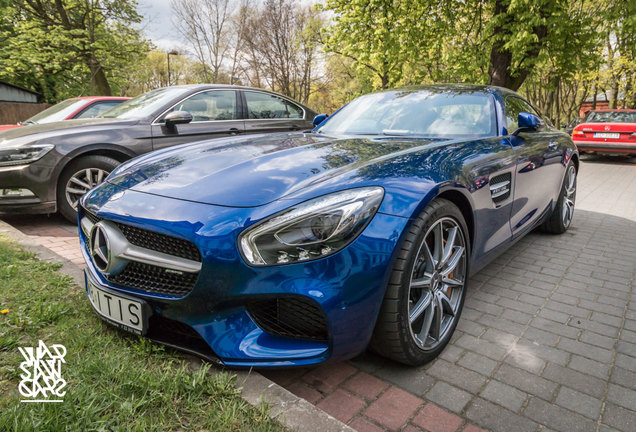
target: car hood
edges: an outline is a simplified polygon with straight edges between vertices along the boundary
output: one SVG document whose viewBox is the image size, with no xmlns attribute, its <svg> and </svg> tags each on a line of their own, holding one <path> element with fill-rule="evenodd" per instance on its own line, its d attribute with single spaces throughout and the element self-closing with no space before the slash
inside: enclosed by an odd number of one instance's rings
<svg viewBox="0 0 636 432">
<path fill-rule="evenodd" d="M 440 144 L 440 140 L 422 140 L 350 138 L 336 138 L 307 133 L 264 135 L 241 138 L 214 140 L 176 147 L 169 150 L 141 157 L 121 166 L 108 178 L 108 182 L 131 190 L 179 199 L 231 207 L 252 207 L 266 204 L 327 181 L 345 184 L 345 177 L 349 178 L 346 184 L 360 185 L 376 178 L 378 172 L 363 171 L 365 167 L 383 165 L 395 156 L 416 152 Z M 383 169 L 385 174 L 396 170 L 394 166 Z"/>
<path fill-rule="evenodd" d="M 0 148 L 13 147 L 53 139 L 63 135 L 104 130 L 131 124 L 137 123 L 137 119 L 133 121 L 129 120 L 124 121 L 114 118 L 93 118 L 89 119 L 79 119 L 40 124 L 24 125 L 24 126 L 0 131 Z"/>
</svg>

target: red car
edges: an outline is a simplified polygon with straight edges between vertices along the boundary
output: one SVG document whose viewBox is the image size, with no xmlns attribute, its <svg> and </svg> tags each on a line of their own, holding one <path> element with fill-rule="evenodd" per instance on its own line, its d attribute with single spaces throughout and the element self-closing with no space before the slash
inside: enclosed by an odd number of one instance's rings
<svg viewBox="0 0 636 432">
<path fill-rule="evenodd" d="M 87 118 L 97 117 L 108 110 L 130 98 L 124 97 L 88 96 L 67 99 L 53 106 L 48 108 L 25 121 L 18 124 L 10 125 L 0 125 L 0 130 L 10 129 L 31 124 L 40 124 L 72 119 Z"/>
<path fill-rule="evenodd" d="M 584 121 L 575 127 L 572 134 L 572 139 L 580 151 L 585 152 L 593 152 L 613 154 L 636 155 L 636 110 L 632 109 L 618 109 L 614 110 L 598 110 L 590 112 Z"/>
</svg>

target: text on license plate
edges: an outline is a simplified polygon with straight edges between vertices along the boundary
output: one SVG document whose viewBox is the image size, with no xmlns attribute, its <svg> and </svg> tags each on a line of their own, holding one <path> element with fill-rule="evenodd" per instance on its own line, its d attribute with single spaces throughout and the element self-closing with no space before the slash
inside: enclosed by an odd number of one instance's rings
<svg viewBox="0 0 636 432">
<path fill-rule="evenodd" d="M 613 133 L 597 132 L 599 133 L 594 133 L 594 138 L 606 138 L 619 139 L 620 137 L 620 133 Z"/>
<path fill-rule="evenodd" d="M 99 314 L 118 325 L 123 329 L 135 333 L 140 334 L 144 333 L 143 306 L 141 302 L 135 301 L 106 292 L 96 287 L 89 281 L 87 281 L 88 294 L 91 303 L 93 307 Z"/>
</svg>

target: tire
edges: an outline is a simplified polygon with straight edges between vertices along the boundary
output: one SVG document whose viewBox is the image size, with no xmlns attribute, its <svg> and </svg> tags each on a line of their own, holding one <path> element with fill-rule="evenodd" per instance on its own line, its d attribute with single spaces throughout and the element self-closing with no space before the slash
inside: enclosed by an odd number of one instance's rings
<svg viewBox="0 0 636 432">
<path fill-rule="evenodd" d="M 395 361 L 409 365 L 422 365 L 436 358 L 450 340 L 460 317 L 465 298 L 469 271 L 470 243 L 467 227 L 461 211 L 451 202 L 445 199 L 436 199 L 424 209 L 411 226 L 399 251 L 389 282 L 371 342 L 371 348 L 378 353 Z M 439 237 L 445 248 L 450 240 L 455 239 L 449 251 L 436 246 Z M 454 262 L 453 270 L 444 274 Z"/>
<path fill-rule="evenodd" d="M 541 226 L 542 231 L 554 234 L 562 234 L 569 228 L 574 214 L 574 208 L 576 196 L 577 171 L 571 160 L 566 167 L 565 174 L 559 194 L 559 198 L 555 207 L 549 217 Z"/>
<path fill-rule="evenodd" d="M 112 170 L 121 163 L 117 160 L 109 157 L 96 155 L 90 155 L 73 160 L 64 170 L 59 178 L 57 188 L 57 209 L 66 219 L 73 223 L 77 223 L 77 213 L 76 206 L 79 199 L 85 192 L 101 183 Z"/>
</svg>

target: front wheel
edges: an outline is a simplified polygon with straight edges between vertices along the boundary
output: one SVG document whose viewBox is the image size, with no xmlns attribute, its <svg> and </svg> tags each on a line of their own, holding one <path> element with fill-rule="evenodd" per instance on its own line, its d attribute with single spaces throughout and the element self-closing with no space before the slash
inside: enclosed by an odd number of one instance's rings
<svg viewBox="0 0 636 432">
<path fill-rule="evenodd" d="M 421 365 L 434 359 L 448 343 L 455 329 L 463 307 L 469 267 L 470 245 L 466 223 L 460 210 L 450 201 L 436 198 L 420 215 L 414 222 L 406 236 L 392 272 L 371 344 L 372 349 L 389 358 L 410 365 Z"/>
<path fill-rule="evenodd" d="M 97 155 L 90 155 L 74 160 L 65 169 L 60 176 L 57 188 L 57 207 L 59 212 L 68 220 L 73 223 L 77 223 L 77 208 L 79 200 L 89 190 L 103 182 L 111 171 L 121 163 L 113 158 Z"/>
<path fill-rule="evenodd" d="M 577 173 L 576 168 L 572 162 L 567 165 L 564 179 L 557 203 L 549 218 L 542 224 L 542 230 L 549 233 L 558 234 L 564 233 L 569 227 L 573 218 L 576 195 Z"/>
</svg>

